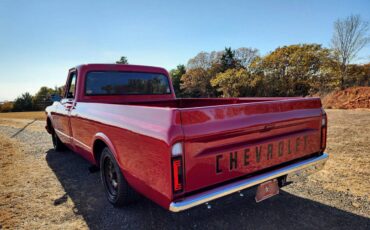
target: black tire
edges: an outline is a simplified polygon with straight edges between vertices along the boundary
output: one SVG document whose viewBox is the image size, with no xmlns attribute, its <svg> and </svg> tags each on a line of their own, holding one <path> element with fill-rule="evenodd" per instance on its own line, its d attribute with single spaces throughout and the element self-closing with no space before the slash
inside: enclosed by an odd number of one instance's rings
<svg viewBox="0 0 370 230">
<path fill-rule="evenodd" d="M 130 186 L 124 177 L 114 157 L 109 148 L 105 147 L 102 151 L 100 162 L 100 167 L 101 177 L 105 190 L 108 201 L 116 207 L 121 207 L 134 202 L 138 199 L 138 195 L 136 191 Z"/>
<path fill-rule="evenodd" d="M 65 146 L 61 141 L 57 135 L 55 131 L 53 131 L 52 135 L 51 133 L 52 137 L 52 141 L 54 150 L 58 152 L 63 151 L 65 148 Z"/>
</svg>

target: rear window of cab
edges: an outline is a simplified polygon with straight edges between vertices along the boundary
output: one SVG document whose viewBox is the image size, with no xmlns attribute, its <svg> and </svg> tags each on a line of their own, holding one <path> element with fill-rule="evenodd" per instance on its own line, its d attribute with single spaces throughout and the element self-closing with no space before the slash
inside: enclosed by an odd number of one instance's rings
<svg viewBox="0 0 370 230">
<path fill-rule="evenodd" d="M 171 90 L 167 76 L 159 73 L 126 72 L 103 71 L 93 71 L 87 73 L 85 83 L 85 95 L 91 96 L 94 95 L 153 95 L 170 94 Z"/>
</svg>

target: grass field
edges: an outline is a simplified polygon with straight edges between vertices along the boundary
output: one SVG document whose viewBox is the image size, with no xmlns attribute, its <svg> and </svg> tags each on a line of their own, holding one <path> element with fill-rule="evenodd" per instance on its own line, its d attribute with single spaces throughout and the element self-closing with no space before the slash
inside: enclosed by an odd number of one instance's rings
<svg viewBox="0 0 370 230">
<path fill-rule="evenodd" d="M 328 119 L 328 135 L 326 152 L 330 154 L 330 158 L 323 170 L 312 176 L 312 179 L 321 182 L 325 189 L 353 194 L 353 195 L 363 197 L 370 201 L 370 109 L 345 110 L 327 109 Z"/>
<path fill-rule="evenodd" d="M 56 205 L 54 202 L 64 196 L 65 192 L 56 177 L 46 163 L 44 158 L 37 158 L 31 155 L 25 153 L 19 142 L 0 133 L 0 229 L 87 229 L 86 224 L 81 217 L 73 212 L 74 204 L 71 199 L 66 199 L 63 205 Z"/>
<path fill-rule="evenodd" d="M 46 116 L 44 111 L 35 111 L 33 112 L 14 112 L 4 113 L 0 113 L 0 118 L 4 118 L 19 119 L 30 119 L 35 120 L 33 119 L 39 120 L 43 120 L 47 117 Z"/>
</svg>

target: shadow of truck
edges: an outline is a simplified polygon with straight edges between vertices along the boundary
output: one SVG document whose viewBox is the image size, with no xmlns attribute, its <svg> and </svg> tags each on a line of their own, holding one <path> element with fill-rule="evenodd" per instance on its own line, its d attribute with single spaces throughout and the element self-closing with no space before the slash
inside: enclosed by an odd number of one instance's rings
<svg viewBox="0 0 370 230">
<path fill-rule="evenodd" d="M 237 194 L 222 198 L 212 202 L 212 208 L 208 209 L 203 205 L 194 208 L 180 213 L 172 213 L 144 198 L 134 205 L 119 209 L 112 207 L 106 199 L 100 179 L 99 173 L 90 173 L 88 169 L 89 163 L 77 155 L 69 151 L 59 153 L 49 150 L 46 156 L 46 160 L 64 188 L 66 194 L 54 202 L 55 206 L 61 204 L 68 196 L 73 200 L 77 214 L 82 215 L 90 229 L 125 229 L 129 228 L 138 229 L 187 229 L 191 228 L 212 229 L 300 229 L 370 229 L 370 219 L 363 217 L 307 199 L 301 198 L 283 191 L 277 196 L 257 204 L 254 200 L 253 191 L 245 191 L 245 196 L 241 197 Z"/>
</svg>

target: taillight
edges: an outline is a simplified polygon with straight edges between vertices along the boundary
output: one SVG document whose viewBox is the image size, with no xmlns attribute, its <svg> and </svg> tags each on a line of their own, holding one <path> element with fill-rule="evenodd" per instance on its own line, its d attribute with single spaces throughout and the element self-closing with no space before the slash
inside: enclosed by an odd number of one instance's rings
<svg viewBox="0 0 370 230">
<path fill-rule="evenodd" d="M 182 161 L 182 157 L 176 157 L 178 158 L 172 159 L 173 175 L 173 191 L 177 193 L 183 191 L 183 174 Z"/>
<path fill-rule="evenodd" d="M 172 169 L 173 177 L 172 175 L 173 183 L 173 191 L 176 193 L 182 192 L 184 184 L 183 185 L 184 180 L 183 171 L 183 148 L 182 143 L 176 143 L 172 148 Z"/>
<path fill-rule="evenodd" d="M 326 113 L 322 108 L 322 112 L 321 129 L 321 151 L 324 151 L 326 147 L 327 131 L 327 117 Z"/>
</svg>

